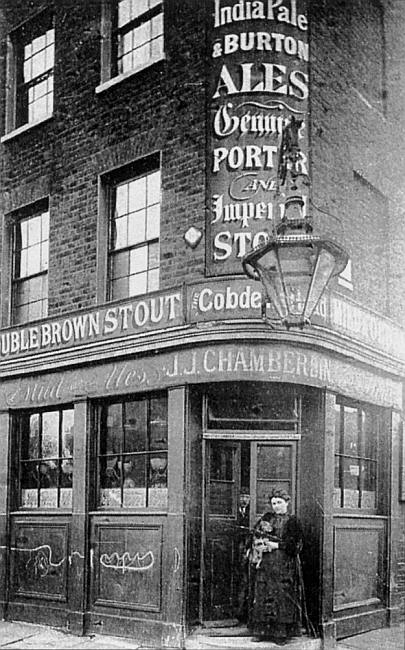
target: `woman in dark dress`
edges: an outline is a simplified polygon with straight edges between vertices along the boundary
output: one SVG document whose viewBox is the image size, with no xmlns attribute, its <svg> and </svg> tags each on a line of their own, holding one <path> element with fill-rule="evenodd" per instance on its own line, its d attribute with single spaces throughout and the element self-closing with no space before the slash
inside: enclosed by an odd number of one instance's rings
<svg viewBox="0 0 405 650">
<path fill-rule="evenodd" d="M 288 512 L 290 497 L 283 489 L 274 489 L 270 495 L 271 511 L 265 513 L 255 526 L 252 535 L 250 554 L 251 569 L 254 573 L 253 586 L 250 602 L 248 626 L 256 641 L 269 640 L 283 646 L 290 637 L 301 635 L 301 589 L 298 556 L 301 550 L 303 541 L 302 530 L 299 520 Z"/>
</svg>

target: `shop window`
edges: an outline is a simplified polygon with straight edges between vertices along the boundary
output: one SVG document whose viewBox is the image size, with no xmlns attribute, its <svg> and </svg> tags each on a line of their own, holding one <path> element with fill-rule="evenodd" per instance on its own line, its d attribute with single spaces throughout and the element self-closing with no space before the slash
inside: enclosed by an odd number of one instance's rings
<svg viewBox="0 0 405 650">
<path fill-rule="evenodd" d="M 142 69 L 163 58 L 164 52 L 163 5 L 162 0 L 120 0 L 116 3 L 109 0 L 104 0 L 102 7 L 102 83 L 112 79 L 118 80 Z"/>
<path fill-rule="evenodd" d="M 49 230 L 49 213 L 47 205 L 37 205 L 16 215 L 14 229 L 13 265 L 12 284 L 12 324 L 18 324 L 46 317 L 48 312 L 48 252 Z"/>
<path fill-rule="evenodd" d="M 20 496 L 20 507 L 27 508 L 72 508 L 73 449 L 74 441 L 74 412 L 72 408 L 65 408 L 54 410 L 29 412 L 19 415 L 17 420 L 20 438 L 19 458 Z"/>
<path fill-rule="evenodd" d="M 145 161 L 121 174 L 108 178 L 109 229 L 108 300 L 115 300 L 152 292 L 159 288 L 160 245 L 160 207 L 161 175 L 155 155 Z"/>
<path fill-rule="evenodd" d="M 375 411 L 370 408 L 344 404 L 336 404 L 335 409 L 335 478 L 334 501 L 335 507 L 340 508 L 375 510 L 378 506 L 377 484 L 378 470 L 378 425 L 379 419 Z"/>
<path fill-rule="evenodd" d="M 167 452 L 168 448 L 167 427 L 167 395 L 157 395 L 108 403 L 99 407 L 98 499 L 98 506 L 106 508 L 140 508 L 167 509 Z"/>
<path fill-rule="evenodd" d="M 26 124 L 30 125 L 44 120 L 51 116 L 53 112 L 54 54 L 54 42 L 55 34 L 52 15 L 47 12 L 43 12 L 33 20 L 26 23 L 11 34 L 9 40 L 9 51 L 7 109 L 7 132 L 12 131 Z"/>
</svg>

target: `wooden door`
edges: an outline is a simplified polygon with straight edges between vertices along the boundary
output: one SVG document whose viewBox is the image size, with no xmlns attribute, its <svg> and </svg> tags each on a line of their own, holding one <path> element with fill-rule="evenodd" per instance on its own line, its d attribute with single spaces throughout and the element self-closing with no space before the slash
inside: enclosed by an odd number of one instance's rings
<svg viewBox="0 0 405 650">
<path fill-rule="evenodd" d="M 205 494 L 205 518 L 204 591 L 203 616 L 205 620 L 233 619 L 236 613 L 237 599 L 234 567 L 237 561 L 238 544 L 237 527 L 237 513 L 240 485 L 240 443 L 233 443 L 225 441 L 211 441 L 207 446 Z"/>
<path fill-rule="evenodd" d="M 296 512 L 296 489 L 297 467 L 296 441 L 272 440 L 243 440 L 231 441 L 218 439 L 207 441 L 206 450 L 205 479 L 205 521 L 203 579 L 203 621 L 235 620 L 238 613 L 238 594 L 240 574 L 241 552 L 240 543 L 246 533 L 241 525 L 239 502 L 241 492 L 250 492 L 250 505 L 247 526 L 251 528 L 260 516 L 270 508 L 268 496 L 273 487 L 283 487 L 291 496 L 291 511 Z"/>
</svg>

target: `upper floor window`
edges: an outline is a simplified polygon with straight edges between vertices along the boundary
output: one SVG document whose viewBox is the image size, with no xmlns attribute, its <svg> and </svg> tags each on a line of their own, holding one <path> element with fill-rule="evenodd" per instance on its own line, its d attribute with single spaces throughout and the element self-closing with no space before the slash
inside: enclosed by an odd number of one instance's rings
<svg viewBox="0 0 405 650">
<path fill-rule="evenodd" d="M 111 508 L 134 507 L 147 507 L 157 509 L 167 509 L 167 466 L 168 456 L 167 401 L 166 393 L 152 396 L 117 401 L 101 405 L 98 412 L 99 430 L 98 457 L 98 506 Z"/>
<path fill-rule="evenodd" d="M 21 214 L 15 223 L 14 229 L 13 267 L 12 282 L 12 324 L 18 324 L 46 317 L 48 312 L 48 251 L 49 229 L 49 212 L 46 206 L 40 206 L 28 210 L 28 214 Z"/>
<path fill-rule="evenodd" d="M 72 501 L 73 455 L 74 433 L 74 412 L 72 408 L 61 408 L 56 410 L 39 411 L 23 413 L 17 417 L 16 423 L 19 434 L 19 484 L 20 506 L 27 508 L 72 508 Z"/>
<path fill-rule="evenodd" d="M 8 96 L 7 107 L 7 132 L 11 131 L 20 127 L 41 121 L 51 116 L 53 112 L 54 56 L 54 42 L 55 34 L 52 16 L 45 12 L 34 20 L 26 23 L 11 34 L 9 40 Z"/>
<path fill-rule="evenodd" d="M 335 486 L 334 495 L 335 507 L 354 509 L 378 509 L 378 496 L 377 492 L 379 463 L 378 448 L 378 439 L 379 419 L 374 408 L 338 403 L 335 407 Z"/>
<path fill-rule="evenodd" d="M 159 276 L 160 254 L 159 248 L 160 226 L 160 170 L 155 168 L 150 169 L 147 165 L 138 175 L 124 178 L 116 177 L 109 185 L 110 205 L 109 232 L 108 299 L 114 300 L 151 292 L 159 288 Z"/>
<path fill-rule="evenodd" d="M 101 72 L 102 82 L 105 82 L 116 77 L 127 76 L 163 58 L 164 52 L 163 2 L 159 0 L 119 0 L 115 2 L 104 0 L 102 7 L 102 68 Z"/>
<path fill-rule="evenodd" d="M 116 54 L 117 73 L 121 74 L 133 69 L 161 56 L 163 52 L 163 22 L 162 3 L 158 0 L 119 0 L 117 7 Z"/>
</svg>

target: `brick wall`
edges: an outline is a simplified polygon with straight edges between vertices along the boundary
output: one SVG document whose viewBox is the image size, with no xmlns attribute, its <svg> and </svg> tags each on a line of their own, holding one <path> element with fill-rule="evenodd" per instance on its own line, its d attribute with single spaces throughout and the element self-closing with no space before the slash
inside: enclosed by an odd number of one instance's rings
<svg viewBox="0 0 405 650">
<path fill-rule="evenodd" d="M 196 0 L 166 0 L 165 5 L 165 31 L 166 59 L 98 95 L 94 90 L 100 82 L 100 2 L 55 2 L 56 39 L 54 116 L 52 120 L 28 131 L 1 146 L 4 192 L 3 211 L 8 212 L 33 199 L 49 194 L 51 219 L 49 274 L 49 313 L 53 314 L 95 304 L 96 295 L 96 237 L 98 202 L 98 174 L 159 149 L 162 153 L 161 283 L 162 288 L 180 284 L 186 267 L 189 280 L 202 276 L 204 269 L 204 243 L 193 253 L 184 243 L 183 234 L 192 223 L 203 229 L 205 216 L 205 164 L 204 5 Z M 44 3 L 36 0 L 31 2 L 5 2 L 4 15 L 11 29 Z M 2 92 L 2 121 L 4 125 L 4 96 Z M 3 40 L 1 55 L 4 63 L 5 45 Z M 4 88 L 4 64 L 0 86 Z M 194 38 L 197 31 L 202 38 Z"/>
<path fill-rule="evenodd" d="M 404 216 L 404 164 L 403 159 L 404 137 L 404 117 L 401 111 L 404 101 L 405 74 L 399 63 L 404 60 L 405 6 L 398 0 L 384 2 L 356 0 L 311 0 L 311 87 L 313 174 L 314 204 L 343 222 L 346 246 L 352 259 L 353 269 L 354 299 L 378 312 L 388 315 L 403 325 L 405 321 Z M 383 16 L 385 30 L 380 29 Z M 387 53 L 382 57 L 382 45 Z"/>
</svg>

